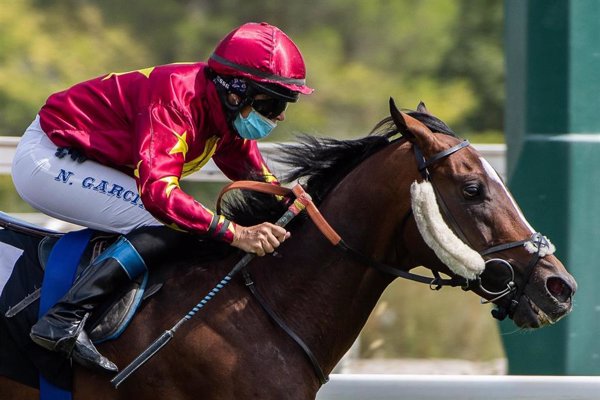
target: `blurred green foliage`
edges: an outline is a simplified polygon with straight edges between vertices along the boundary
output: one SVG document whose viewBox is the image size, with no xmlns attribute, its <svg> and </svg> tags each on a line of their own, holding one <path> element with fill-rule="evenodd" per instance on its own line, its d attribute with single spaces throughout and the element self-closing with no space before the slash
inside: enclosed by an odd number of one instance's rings
<svg viewBox="0 0 600 400">
<path fill-rule="evenodd" d="M 317 90 L 289 109 L 287 121 L 281 124 L 272 140 L 289 140 L 295 133 L 303 132 L 329 136 L 357 137 L 368 133 L 375 123 L 387 115 L 387 100 L 392 95 L 400 106 L 414 109 L 422 99 L 431 111 L 464 136 L 477 141 L 477 131 L 494 131 L 501 142 L 503 103 L 502 3 L 495 0 L 312 0 L 293 2 L 279 2 L 219 0 L 149 0 L 130 2 L 119 0 L 0 0 L 0 134 L 19 136 L 48 95 L 80 81 L 113 71 L 124 71 L 171 62 L 206 60 L 219 40 L 233 28 L 247 21 L 266 21 L 281 27 L 299 46 L 304 55 L 308 71 L 308 83 Z"/>
<path fill-rule="evenodd" d="M 322 136 L 355 137 L 366 135 L 377 122 L 388 115 L 388 99 L 392 95 L 399 106 L 413 110 L 421 99 L 431 112 L 449 124 L 458 134 L 475 142 L 503 142 L 504 69 L 502 35 L 503 3 L 496 0 L 307 0 L 303 1 L 209 0 L 0 0 L 0 135 L 20 136 L 48 95 L 83 80 L 109 72 L 124 71 L 173 62 L 206 60 L 219 40 L 233 28 L 247 21 L 266 21 L 282 28 L 299 46 L 305 58 L 308 71 L 307 82 L 317 90 L 288 109 L 286 121 L 280 124 L 272 139 L 278 141 L 289 140 L 299 132 Z M 398 280 L 387 290 L 362 335 L 363 356 L 454 357 L 476 360 L 503 357 L 496 326 L 476 297 L 458 290 L 431 291 L 425 286 Z M 0 202 L 2 210 L 15 212 L 32 211 L 15 194 L 9 176 L 0 177 Z M 191 183 L 184 187 L 207 204 L 211 204 L 221 185 Z"/>
<path fill-rule="evenodd" d="M 497 325 L 490 315 L 490 306 L 480 304 L 479 298 L 471 292 L 465 292 L 457 288 L 445 288 L 439 291 L 431 290 L 425 285 L 397 278 L 386 290 L 371 316 L 360 337 L 360 352 L 364 358 L 452 358 L 479 361 L 489 361 L 503 357 L 503 349 L 498 333 Z M 417 268 L 413 272 L 428 276 L 432 275 L 424 268 Z"/>
</svg>

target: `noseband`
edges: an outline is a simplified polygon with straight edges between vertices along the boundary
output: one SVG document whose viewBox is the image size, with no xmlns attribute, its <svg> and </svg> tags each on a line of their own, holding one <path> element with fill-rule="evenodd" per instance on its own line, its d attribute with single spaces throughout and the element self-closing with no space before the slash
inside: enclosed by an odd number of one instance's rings
<svg viewBox="0 0 600 400">
<path fill-rule="evenodd" d="M 464 279 L 463 290 L 479 289 L 492 298 L 481 303 L 491 303 L 506 297 L 508 300 L 507 305 L 497 305 L 491 315 L 498 320 L 503 320 L 508 316 L 512 317 L 530 279 L 535 266 L 542 257 L 547 254 L 551 246 L 548 240 L 541 233 L 535 232 L 528 239 L 506 243 L 494 246 L 478 252 L 482 257 L 529 244 L 535 249 L 525 271 L 525 278 L 520 286 L 516 284 L 514 268 L 510 262 L 503 258 L 490 258 L 485 261 L 485 265 L 495 262 L 507 268 L 510 273 L 510 278 L 503 289 L 498 291 L 485 289 L 480 276 L 473 280 Z M 431 179 L 431 174 L 427 167 L 441 160 L 470 145 L 467 139 L 454 146 L 435 154 L 427 160 L 417 145 L 413 143 L 413 149 L 419 170 L 424 180 L 430 182 L 436 194 L 441 212 L 457 236 L 469 247 L 473 247 L 447 206 L 441 194 Z M 437 288 L 444 286 L 444 282 L 432 282 Z"/>
<path fill-rule="evenodd" d="M 525 278 L 522 286 L 517 286 L 515 282 L 515 274 L 513 266 L 507 260 L 500 258 L 493 258 L 486 260 L 486 265 L 491 262 L 498 261 L 501 265 L 505 265 L 509 270 L 512 278 L 508 281 L 504 290 L 497 292 L 493 292 L 486 289 L 482 284 L 481 277 L 477 277 L 476 283 L 479 288 L 486 293 L 495 297 L 482 303 L 489 303 L 508 296 L 508 305 L 504 306 L 497 306 L 492 312 L 492 316 L 499 320 L 503 320 L 508 316 L 512 317 L 516 309 L 533 272 L 535 266 L 545 253 L 544 249 L 550 249 L 550 242 L 541 233 L 537 232 L 532 234 L 530 238 L 526 240 L 512 242 L 503 244 L 489 248 L 480 253 L 483 256 L 501 252 L 505 250 L 521 246 L 525 246 L 528 243 L 532 243 L 537 250 L 532 256 L 525 270 Z"/>
</svg>

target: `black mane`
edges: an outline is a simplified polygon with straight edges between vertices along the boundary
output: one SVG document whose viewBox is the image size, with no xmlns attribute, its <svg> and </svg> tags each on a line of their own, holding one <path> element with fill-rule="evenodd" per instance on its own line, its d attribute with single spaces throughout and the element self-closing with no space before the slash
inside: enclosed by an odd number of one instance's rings
<svg viewBox="0 0 600 400">
<path fill-rule="evenodd" d="M 329 138 L 318 138 L 307 135 L 299 136 L 298 142 L 292 145 L 282 145 L 278 147 L 280 154 L 277 161 L 288 166 L 289 173 L 281 178 L 282 183 L 300 182 L 310 195 L 317 206 L 333 187 L 356 166 L 373 154 L 394 141 L 392 138 L 399 133 L 389 116 L 378 123 L 369 135 L 362 138 L 350 140 L 341 140 Z M 251 226 L 265 221 L 274 222 L 285 212 L 288 202 L 277 199 L 273 196 L 247 191 L 242 191 L 236 195 L 228 196 L 223 203 L 223 214 L 228 218 L 244 226 Z M 409 115 L 423 123 L 433 132 L 456 136 L 452 130 L 443 122 L 430 114 L 413 111 L 407 111 Z"/>
</svg>

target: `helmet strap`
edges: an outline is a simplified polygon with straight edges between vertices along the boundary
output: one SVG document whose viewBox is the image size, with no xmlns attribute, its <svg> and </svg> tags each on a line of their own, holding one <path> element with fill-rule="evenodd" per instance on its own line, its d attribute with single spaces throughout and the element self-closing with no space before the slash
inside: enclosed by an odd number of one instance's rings
<svg viewBox="0 0 600 400">
<path fill-rule="evenodd" d="M 243 79 L 235 78 L 228 81 L 219 75 L 212 73 L 211 79 L 214 83 L 223 106 L 226 112 L 228 121 L 230 122 L 234 120 L 237 114 L 247 105 L 251 103 L 252 98 L 249 94 L 250 90 Z M 235 94 L 240 98 L 240 102 L 236 104 L 232 104 L 229 99 L 229 94 Z"/>
</svg>

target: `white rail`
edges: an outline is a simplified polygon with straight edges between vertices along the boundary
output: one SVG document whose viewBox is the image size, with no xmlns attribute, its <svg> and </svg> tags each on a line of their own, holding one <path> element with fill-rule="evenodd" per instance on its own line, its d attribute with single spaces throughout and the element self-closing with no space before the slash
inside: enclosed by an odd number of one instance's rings
<svg viewBox="0 0 600 400">
<path fill-rule="evenodd" d="M 501 176 L 505 176 L 505 157 L 506 147 L 502 144 L 473 144 L 498 172 Z M 10 173 L 11 164 L 19 137 L 0 137 L 0 174 L 6 174 Z M 227 179 L 211 160 L 202 170 L 185 179 L 197 181 L 210 181 L 214 182 L 223 181 L 227 181 Z M 277 151 L 277 143 L 260 143 L 259 148 L 276 175 L 280 175 L 285 172 L 280 164 L 274 163 L 273 158 Z"/>
<path fill-rule="evenodd" d="M 505 176 L 506 163 L 505 158 L 506 147 L 502 144 L 473 144 L 498 172 L 501 176 Z M 72 225 L 38 213 L 13 213 L 14 216 L 45 227 L 51 229 L 62 231 L 72 230 L 77 227 Z M 20 138 L 14 137 L 0 136 L 0 174 L 9 174 L 16 147 Z M 185 178 L 185 180 L 207 182 L 227 182 L 228 180 L 211 160 L 199 171 Z M 286 171 L 284 166 L 274 161 L 278 144 L 274 143 L 260 143 L 259 148 L 273 172 L 278 176 L 284 175 Z"/>
<path fill-rule="evenodd" d="M 600 377 L 586 376 L 497 376 L 475 375 L 344 375 L 331 375 L 331 381 L 318 392 L 317 400 L 473 400 L 597 400 L 600 396 Z"/>
</svg>

